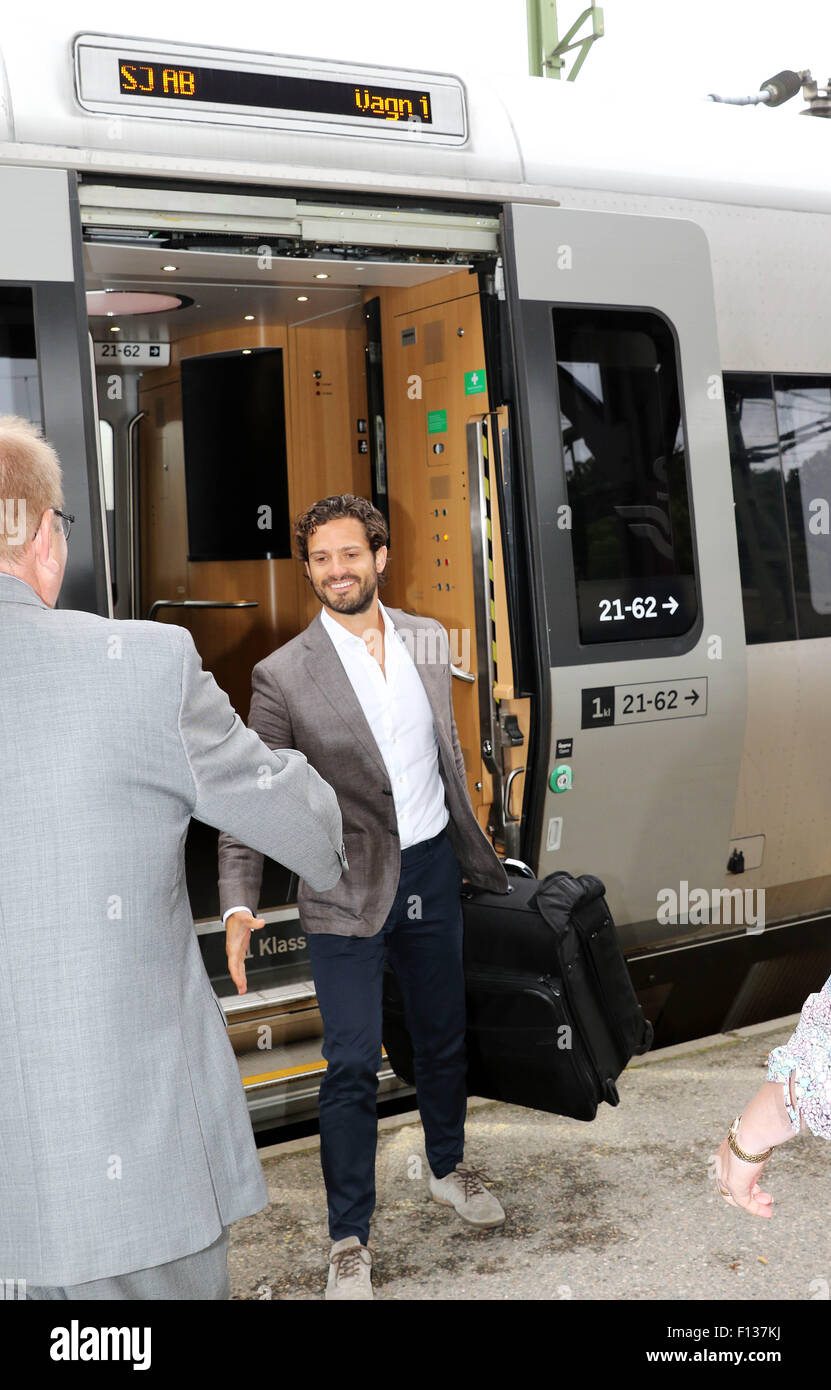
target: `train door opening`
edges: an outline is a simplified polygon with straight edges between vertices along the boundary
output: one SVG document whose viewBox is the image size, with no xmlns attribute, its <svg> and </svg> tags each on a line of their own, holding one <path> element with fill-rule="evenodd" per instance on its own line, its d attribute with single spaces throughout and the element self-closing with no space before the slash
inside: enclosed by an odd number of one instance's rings
<svg viewBox="0 0 831 1390">
<path fill-rule="evenodd" d="M 514 690 L 495 469 L 505 422 L 488 397 L 480 272 L 496 263 L 496 217 L 483 233 L 483 219 L 417 216 L 375 244 L 277 236 L 263 213 L 276 214 L 284 200 L 138 190 L 91 184 L 82 189 L 86 291 L 95 348 L 98 407 L 104 431 L 112 430 L 114 494 L 110 540 L 115 615 L 180 623 L 190 630 L 200 654 L 243 718 L 247 717 L 252 666 L 305 627 L 320 607 L 291 548 L 291 520 L 318 498 L 347 491 L 371 498 L 388 518 L 391 544 L 383 603 L 439 619 L 448 631 L 454 677 L 454 705 L 472 802 L 483 827 L 497 833 L 506 852 L 517 854 L 530 701 Z M 248 1075 L 253 1112 L 266 1125 L 286 1106 L 294 1111 L 316 1091 L 319 1022 L 291 875 L 267 861 L 260 907 L 269 925 L 252 939 L 248 997 L 238 1001 L 225 971 L 224 932 L 218 918 L 216 832 L 193 821 L 187 849 L 188 886 L 206 965 L 227 1009 L 233 1041 Z M 176 196 L 175 235 L 157 208 Z M 256 1049 L 264 1022 L 270 1028 L 268 1057 Z M 281 1072 L 291 1080 L 292 1098 L 273 1079 Z"/>
</svg>

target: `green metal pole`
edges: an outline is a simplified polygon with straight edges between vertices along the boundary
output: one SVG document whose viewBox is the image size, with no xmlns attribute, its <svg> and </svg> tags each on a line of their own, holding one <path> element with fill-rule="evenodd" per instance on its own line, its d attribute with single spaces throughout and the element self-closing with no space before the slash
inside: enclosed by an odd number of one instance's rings
<svg viewBox="0 0 831 1390">
<path fill-rule="evenodd" d="M 527 0 L 527 19 L 529 54 L 529 71 L 532 76 L 560 76 L 559 70 L 563 65 L 563 61 L 555 52 L 558 42 L 557 0 Z"/>
<path fill-rule="evenodd" d="M 526 0 L 529 62 L 529 71 L 532 76 L 561 78 L 566 63 L 565 54 L 575 49 L 580 50 L 568 77 L 568 81 L 574 81 L 583 65 L 591 45 L 604 34 L 603 12 L 594 0 L 580 15 L 561 40 L 558 36 L 557 0 Z M 587 20 L 591 20 L 592 32 L 582 38 L 576 38 L 577 33 Z"/>
<path fill-rule="evenodd" d="M 539 0 L 542 50 L 543 58 L 543 75 L 559 78 L 565 61 L 559 54 L 558 20 L 556 0 Z"/>
<path fill-rule="evenodd" d="M 543 54 L 541 28 L 539 10 L 539 0 L 526 0 L 529 66 L 529 75 L 543 77 Z"/>
</svg>

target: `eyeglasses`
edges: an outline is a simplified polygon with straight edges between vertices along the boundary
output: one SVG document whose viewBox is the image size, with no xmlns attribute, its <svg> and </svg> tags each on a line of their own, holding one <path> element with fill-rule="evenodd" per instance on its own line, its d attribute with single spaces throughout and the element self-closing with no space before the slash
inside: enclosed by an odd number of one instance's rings
<svg viewBox="0 0 831 1390">
<path fill-rule="evenodd" d="M 60 526 L 65 539 L 68 540 L 72 525 L 75 519 L 74 515 L 66 513 L 58 509 L 54 509 L 54 516 L 59 519 Z"/>
<path fill-rule="evenodd" d="M 68 540 L 72 525 L 75 520 L 74 515 L 66 513 L 59 509 L 52 508 L 54 515 L 58 520 L 60 528 L 66 540 Z M 40 521 L 32 537 L 33 541 L 40 526 Z"/>
</svg>

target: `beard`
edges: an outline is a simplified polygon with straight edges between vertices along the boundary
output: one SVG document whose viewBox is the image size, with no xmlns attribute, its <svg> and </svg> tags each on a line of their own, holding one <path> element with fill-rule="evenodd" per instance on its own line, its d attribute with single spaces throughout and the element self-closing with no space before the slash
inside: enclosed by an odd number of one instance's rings
<svg viewBox="0 0 831 1390">
<path fill-rule="evenodd" d="M 332 589 L 330 580 L 323 588 L 310 579 L 312 590 L 320 602 L 325 606 L 340 614 L 352 615 L 364 612 L 369 608 L 378 589 L 378 573 L 374 570 L 362 580 L 358 575 L 343 576 L 344 580 L 349 577 L 355 581 L 351 587 L 341 592 Z"/>
</svg>

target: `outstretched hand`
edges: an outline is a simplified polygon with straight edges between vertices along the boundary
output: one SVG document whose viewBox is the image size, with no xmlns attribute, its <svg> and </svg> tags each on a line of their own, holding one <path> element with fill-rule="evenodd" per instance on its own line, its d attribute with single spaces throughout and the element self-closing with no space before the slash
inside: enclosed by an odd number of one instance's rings
<svg viewBox="0 0 831 1390">
<path fill-rule="evenodd" d="M 226 953 L 230 975 L 240 995 L 246 994 L 247 989 L 245 959 L 252 931 L 264 927 L 266 923 L 264 918 L 254 918 L 249 911 L 236 911 L 226 920 Z"/>
</svg>

